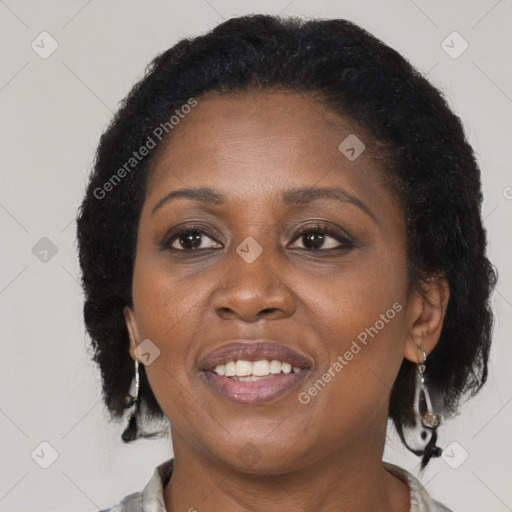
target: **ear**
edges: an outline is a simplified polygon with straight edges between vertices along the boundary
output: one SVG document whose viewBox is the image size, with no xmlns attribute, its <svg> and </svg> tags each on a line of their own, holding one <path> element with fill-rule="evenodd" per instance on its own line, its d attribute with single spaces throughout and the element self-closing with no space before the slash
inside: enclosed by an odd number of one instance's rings
<svg viewBox="0 0 512 512">
<path fill-rule="evenodd" d="M 140 339 L 136 317 L 135 312 L 129 306 L 125 306 L 124 310 L 123 310 L 125 318 L 127 328 L 130 340 L 130 354 L 133 360 L 138 360 L 134 352 L 136 348 L 140 343 Z"/>
<path fill-rule="evenodd" d="M 407 311 L 408 323 L 408 332 L 404 357 L 410 361 L 415 363 L 422 360 L 422 356 L 421 347 L 428 356 L 436 346 L 440 336 L 446 312 L 450 294 L 448 282 L 443 274 L 438 276 L 430 277 L 420 283 L 421 290 L 416 286 L 411 293 L 409 300 Z"/>
</svg>

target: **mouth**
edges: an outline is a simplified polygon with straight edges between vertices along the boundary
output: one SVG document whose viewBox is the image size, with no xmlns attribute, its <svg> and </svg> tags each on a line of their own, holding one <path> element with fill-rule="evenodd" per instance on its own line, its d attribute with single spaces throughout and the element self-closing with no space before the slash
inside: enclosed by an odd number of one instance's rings
<svg viewBox="0 0 512 512">
<path fill-rule="evenodd" d="M 200 367 L 204 375 L 207 385 L 216 393 L 234 402 L 249 404 L 254 404 L 274 400 L 289 392 L 307 377 L 312 366 L 308 358 L 287 347 L 268 340 L 239 340 L 236 342 L 227 344 L 215 350 L 206 356 L 200 363 Z"/>
</svg>

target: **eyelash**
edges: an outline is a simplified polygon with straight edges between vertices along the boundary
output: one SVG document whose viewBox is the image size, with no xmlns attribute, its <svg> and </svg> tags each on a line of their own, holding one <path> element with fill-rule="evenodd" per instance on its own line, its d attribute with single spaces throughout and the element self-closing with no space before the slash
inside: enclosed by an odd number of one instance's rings
<svg viewBox="0 0 512 512">
<path fill-rule="evenodd" d="M 294 236 L 293 241 L 300 239 L 303 236 L 308 233 L 319 233 L 331 237 L 341 244 L 340 246 L 328 249 L 300 249 L 309 252 L 319 252 L 348 250 L 354 248 L 354 239 L 347 234 L 342 235 L 325 225 L 319 224 L 314 224 L 316 225 L 308 226 L 303 229 Z"/>
<path fill-rule="evenodd" d="M 343 236 L 325 225 L 319 224 L 308 226 L 296 234 L 292 241 L 294 242 L 307 233 L 319 233 L 333 238 L 341 244 L 339 247 L 324 249 L 299 249 L 308 252 L 326 252 L 347 250 L 355 248 L 355 240 L 347 234 Z M 161 245 L 162 250 L 171 250 L 177 252 L 189 253 L 210 250 L 215 250 L 214 248 L 200 249 L 178 249 L 171 247 L 172 243 L 177 239 L 183 235 L 193 233 L 207 236 L 215 241 L 216 234 L 204 226 L 198 225 L 191 225 L 174 232 L 172 232 L 165 237 Z"/>
</svg>

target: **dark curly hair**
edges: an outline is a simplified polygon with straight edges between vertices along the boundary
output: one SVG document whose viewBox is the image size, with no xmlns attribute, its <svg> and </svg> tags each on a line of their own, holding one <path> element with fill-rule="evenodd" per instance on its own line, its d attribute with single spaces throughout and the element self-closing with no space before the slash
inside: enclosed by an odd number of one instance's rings
<svg viewBox="0 0 512 512">
<path fill-rule="evenodd" d="M 482 198 L 479 167 L 459 119 L 450 109 L 442 93 L 398 53 L 357 25 L 345 20 L 307 20 L 260 15 L 231 18 L 204 35 L 182 40 L 156 57 L 122 103 L 106 131 L 101 136 L 87 190 L 77 216 L 77 235 L 82 284 L 85 293 L 84 316 L 87 331 L 92 339 L 93 357 L 101 370 L 104 401 L 113 419 L 121 418 L 125 410 L 124 400 L 134 375 L 123 308 L 132 304 L 132 284 L 138 223 L 154 151 L 127 173 L 126 164 L 161 124 L 192 99 L 209 92 L 232 93 L 265 88 L 311 94 L 334 112 L 352 120 L 381 146 L 387 148 L 384 173 L 401 206 L 407 225 L 408 266 L 410 283 L 420 288 L 425 278 L 437 274 L 445 275 L 450 288 L 450 298 L 440 339 L 428 360 L 429 386 L 437 408 L 447 415 L 454 414 L 463 395 L 477 393 L 486 381 L 493 320 L 489 298 L 496 281 L 496 271 L 486 257 L 486 237 L 481 218 Z M 404 359 L 391 392 L 389 415 L 403 440 L 404 429 L 412 423 L 415 364 Z M 145 419 L 164 419 L 164 415 L 150 387 L 142 364 L 139 411 Z"/>
</svg>

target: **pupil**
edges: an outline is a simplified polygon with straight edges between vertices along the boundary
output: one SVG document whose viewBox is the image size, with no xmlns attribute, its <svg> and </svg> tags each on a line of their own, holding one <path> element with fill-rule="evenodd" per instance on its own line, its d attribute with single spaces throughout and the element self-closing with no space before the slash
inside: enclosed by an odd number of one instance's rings
<svg viewBox="0 0 512 512">
<path fill-rule="evenodd" d="M 304 236 L 304 242 L 308 239 L 308 242 L 312 247 L 316 249 L 321 247 L 324 241 L 324 235 L 321 233 L 316 232 L 312 232 L 305 235 Z M 306 243 L 303 244 L 307 247 L 309 245 Z"/>
<path fill-rule="evenodd" d="M 196 232 L 191 232 L 191 234 L 186 235 L 182 235 L 180 238 L 180 242 L 182 246 L 186 249 L 194 249 L 200 246 L 201 241 L 200 238 L 201 237 L 200 233 Z"/>
</svg>

